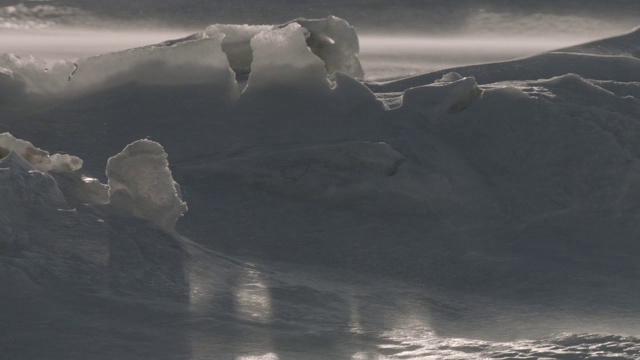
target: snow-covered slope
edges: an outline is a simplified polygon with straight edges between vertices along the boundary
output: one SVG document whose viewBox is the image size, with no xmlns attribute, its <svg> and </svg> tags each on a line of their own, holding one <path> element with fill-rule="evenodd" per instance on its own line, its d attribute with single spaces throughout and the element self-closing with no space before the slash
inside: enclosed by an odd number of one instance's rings
<svg viewBox="0 0 640 360">
<path fill-rule="evenodd" d="M 331 18 L 320 21 L 297 20 L 282 26 L 212 26 L 190 38 L 91 58 L 44 71 L 37 60 L 2 56 L 0 119 L 5 134 L 0 135 L 0 281 L 10 294 L 0 300 L 3 332 L 15 334 L 0 343 L 12 357 L 42 358 L 49 350 L 61 358 L 89 358 L 228 359 L 372 358 L 423 357 L 479 358 L 513 356 L 555 357 L 552 351 L 588 359 L 590 346 L 601 343 L 603 356 L 637 357 L 639 275 L 640 161 L 640 67 L 633 41 L 605 40 L 598 47 L 609 49 L 607 55 L 566 50 L 511 62 L 452 69 L 387 83 L 358 82 L 357 41 L 346 21 Z M 602 332 L 620 335 L 551 335 L 558 332 Z M 35 338 L 51 339 L 28 348 Z M 524 342 L 500 343 L 522 337 Z"/>
</svg>

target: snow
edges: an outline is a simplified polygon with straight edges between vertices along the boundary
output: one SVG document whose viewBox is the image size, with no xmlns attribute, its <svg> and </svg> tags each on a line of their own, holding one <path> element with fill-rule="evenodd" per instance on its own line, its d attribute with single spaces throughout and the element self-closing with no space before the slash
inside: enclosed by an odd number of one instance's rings
<svg viewBox="0 0 640 360">
<path fill-rule="evenodd" d="M 451 76 L 448 74 L 442 79 L 431 85 L 426 85 L 408 89 L 404 91 L 402 107 L 404 111 L 409 108 L 422 114 L 433 113 L 457 113 L 462 111 L 468 107 L 481 96 L 482 92 L 478 87 L 474 77 L 463 78 L 457 79 L 459 76 Z"/>
<path fill-rule="evenodd" d="M 146 140 L 140 140 L 130 144 L 119 154 L 110 158 L 107 163 L 106 174 L 108 178 L 109 194 L 110 203 L 119 213 L 150 220 L 161 228 L 171 232 L 174 228 L 176 222 L 187 209 L 186 203 L 182 201 L 178 191 L 178 187 L 174 180 L 168 167 L 167 155 L 161 145 L 155 142 Z"/>
<path fill-rule="evenodd" d="M 307 44 L 313 53 L 323 60 L 328 73 L 332 74 L 338 71 L 358 79 L 363 79 L 365 74 L 358 57 L 359 49 L 359 40 L 355 28 L 349 25 L 347 21 L 334 16 L 330 16 L 325 19 L 301 19 L 293 20 L 292 23 L 298 23 L 308 31 Z"/>
<path fill-rule="evenodd" d="M 449 69 L 387 83 L 362 83 L 357 72 L 357 38 L 346 22 L 331 17 L 320 21 L 296 20 L 282 26 L 216 25 L 201 34 L 161 44 L 84 59 L 44 71 L 38 59 L 2 56 L 0 85 L 23 84 L 29 92 L 19 103 L 0 103 L 0 116 L 7 133 L 0 134 L 0 286 L 8 291 L 0 299 L 0 330 L 13 336 L 0 338 L 4 357 L 167 359 L 245 358 L 316 359 L 331 358 L 397 358 L 586 357 L 595 356 L 635 359 L 638 354 L 640 195 L 640 116 L 638 62 L 628 42 L 602 43 L 610 54 L 556 52 L 510 62 Z M 235 76 L 250 70 L 246 91 L 240 96 Z M 613 54 L 617 45 L 624 55 Z"/>
<path fill-rule="evenodd" d="M 298 23 L 292 23 L 281 29 L 260 33 L 250 40 L 254 58 L 245 93 L 268 90 L 274 88 L 285 88 L 301 90 L 307 92 L 327 93 L 330 88 L 324 64 L 321 59 L 314 55 L 306 44 L 304 29 Z"/>
<path fill-rule="evenodd" d="M 36 169 L 42 172 L 53 171 L 63 172 L 68 171 L 78 171 L 82 166 L 83 161 L 80 158 L 66 154 L 55 154 L 50 156 L 47 151 L 34 147 L 30 142 L 13 137 L 10 133 L 2 133 L 0 136 L 0 157 L 3 157 L 13 152 L 25 160 Z"/>
<path fill-rule="evenodd" d="M 251 39 L 260 32 L 268 32 L 274 30 L 276 26 L 270 25 L 247 25 L 219 24 L 215 24 L 206 28 L 204 32 L 205 36 L 209 37 L 215 34 L 224 34 L 224 39 L 222 43 L 222 49 L 227 56 L 230 67 L 237 73 L 248 74 L 251 70 L 251 66 L 253 59 L 253 51 L 250 44 Z"/>
<path fill-rule="evenodd" d="M 77 63 L 77 72 L 70 74 L 68 81 L 69 91 L 78 92 L 90 90 L 95 91 L 103 88 L 112 87 L 133 82 L 148 85 L 162 86 L 203 85 L 210 87 L 217 92 L 217 97 L 230 101 L 236 100 L 238 95 L 237 85 L 235 81 L 235 76 L 229 67 L 227 59 L 221 47 L 224 35 L 211 33 L 207 38 L 197 40 L 180 42 L 170 45 L 159 45 L 135 49 L 92 57 Z"/>
</svg>

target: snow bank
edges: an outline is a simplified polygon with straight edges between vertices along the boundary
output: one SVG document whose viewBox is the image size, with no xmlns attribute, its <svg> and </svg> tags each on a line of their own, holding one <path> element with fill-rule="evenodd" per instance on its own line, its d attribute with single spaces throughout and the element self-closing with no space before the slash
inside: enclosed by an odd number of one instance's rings
<svg viewBox="0 0 640 360">
<path fill-rule="evenodd" d="M 408 89 L 404 91 L 402 107 L 403 110 L 412 110 L 427 116 L 447 113 L 451 114 L 460 112 L 470 106 L 473 102 L 479 98 L 482 92 L 478 87 L 476 82 L 473 77 L 462 78 L 458 73 L 451 73 L 446 75 L 437 82 L 431 85 L 427 85 Z"/>
<path fill-rule="evenodd" d="M 108 180 L 110 203 L 121 215 L 132 216 L 150 220 L 161 228 L 170 232 L 173 231 L 176 222 L 187 209 L 186 203 L 182 201 L 177 186 L 168 167 L 167 155 L 161 145 L 155 142 L 146 140 L 139 140 L 130 144 L 119 154 L 110 158 L 107 164 L 106 173 Z"/>
<path fill-rule="evenodd" d="M 0 67 L 3 67 L 11 71 L 15 80 L 24 85 L 26 91 L 38 94 L 53 94 L 61 92 L 65 89 L 69 75 L 73 72 L 74 66 L 72 62 L 66 61 L 55 62 L 50 64 L 43 60 L 32 56 L 22 57 L 6 53 L 0 55 Z"/>
<path fill-rule="evenodd" d="M 253 51 L 250 44 L 251 39 L 260 32 L 266 32 L 274 30 L 276 26 L 268 25 L 244 25 L 222 24 L 215 24 L 206 28 L 204 32 L 205 37 L 217 36 L 219 34 L 224 34 L 224 39 L 222 42 L 221 47 L 227 56 L 229 65 L 236 73 L 243 74 L 248 74 L 251 70 L 251 66 L 253 59 Z"/>
<path fill-rule="evenodd" d="M 245 93 L 282 88 L 296 89 L 298 91 L 327 93 L 330 89 L 330 85 L 323 61 L 312 53 L 306 43 L 304 30 L 298 23 L 292 23 L 283 28 L 267 32 L 262 32 L 251 39 L 254 60 Z"/>
<path fill-rule="evenodd" d="M 203 85 L 214 89 L 214 96 L 232 102 L 238 99 L 238 86 L 235 79 L 236 75 L 245 75 L 255 70 L 259 73 L 252 76 L 252 88 L 290 86 L 299 86 L 308 83 L 304 90 L 327 88 L 326 75 L 340 72 L 360 80 L 365 76 L 358 58 L 359 44 L 355 29 L 344 20 L 334 17 L 316 20 L 298 19 L 283 25 L 239 25 L 217 24 L 207 27 L 204 31 L 182 39 L 167 41 L 160 44 L 101 55 L 75 61 L 63 61 L 51 63 L 32 57 L 23 58 L 10 54 L 0 54 L 0 67 L 12 72 L 14 78 L 25 86 L 27 91 L 34 94 L 75 96 L 134 82 L 145 85 L 168 86 L 184 86 Z"/>
<path fill-rule="evenodd" d="M 221 46 L 224 35 L 211 32 L 208 37 L 203 39 L 178 42 L 170 45 L 159 45 L 113 53 L 88 58 L 78 62 L 76 71 L 69 75 L 69 88 L 73 91 L 85 91 L 89 89 L 112 87 L 131 82 L 137 82 L 141 84 L 167 86 L 194 85 L 207 85 L 218 91 L 218 97 L 229 100 L 235 100 L 238 94 L 235 76 L 229 67 L 226 56 L 222 50 Z"/>
<path fill-rule="evenodd" d="M 359 40 L 355 28 L 350 26 L 348 22 L 340 18 L 334 16 L 330 16 L 324 19 L 297 19 L 285 25 L 292 23 L 296 23 L 300 25 L 308 31 L 307 40 L 307 44 L 313 53 L 323 60 L 328 73 L 332 74 L 339 71 L 358 79 L 363 79 L 365 74 L 358 57 L 359 51 Z"/>
<path fill-rule="evenodd" d="M 82 166 L 82 160 L 77 157 L 64 154 L 55 154 L 50 156 L 48 152 L 44 150 L 35 147 L 30 142 L 15 138 L 9 133 L 2 133 L 0 136 L 0 158 L 8 155 L 9 153 L 14 152 L 21 157 L 37 170 L 44 172 L 51 171 L 67 172 L 79 170 Z"/>
<path fill-rule="evenodd" d="M 40 171 L 16 152 L 12 152 L 0 159 L 0 193 L 2 196 L 2 201 L 0 207 L 0 212 L 22 209 L 25 204 L 32 204 L 52 207 L 57 208 L 67 208 L 67 203 L 62 193 L 53 177 L 45 172 Z"/>
<path fill-rule="evenodd" d="M 585 78 L 600 80 L 610 80 L 622 82 L 640 82 L 640 59 L 626 56 L 608 56 L 588 54 L 566 53 L 548 53 L 524 59 L 497 63 L 468 66 L 432 72 L 423 75 L 382 83 L 370 83 L 369 87 L 375 92 L 399 92 L 410 88 L 434 83 L 448 73 L 455 72 L 464 77 L 474 77 L 479 85 L 507 81 L 521 81 L 552 78 L 570 73 L 574 73 Z"/>
</svg>

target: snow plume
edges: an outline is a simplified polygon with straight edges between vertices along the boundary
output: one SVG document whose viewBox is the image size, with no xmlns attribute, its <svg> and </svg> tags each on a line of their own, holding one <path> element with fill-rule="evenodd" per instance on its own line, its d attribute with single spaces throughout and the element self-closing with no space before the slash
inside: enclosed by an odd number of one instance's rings
<svg viewBox="0 0 640 360">
<path fill-rule="evenodd" d="M 139 140 L 126 146 L 122 152 L 108 160 L 106 172 L 108 179 L 110 203 L 116 211 L 125 216 L 133 216 L 149 220 L 165 230 L 172 232 L 177 221 L 187 209 L 186 203 L 182 201 L 177 184 L 173 179 L 171 172 L 168 166 L 167 155 L 161 145 L 155 142 L 147 140 Z"/>
</svg>

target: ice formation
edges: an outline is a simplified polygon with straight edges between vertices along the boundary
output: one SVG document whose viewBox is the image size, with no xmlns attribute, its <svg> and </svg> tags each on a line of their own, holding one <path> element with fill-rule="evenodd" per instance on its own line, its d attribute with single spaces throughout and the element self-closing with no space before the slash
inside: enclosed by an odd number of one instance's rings
<svg viewBox="0 0 640 360">
<path fill-rule="evenodd" d="M 198 36 L 61 65 L 68 72 L 51 69 L 43 80 L 35 59 L 4 56 L 0 85 L 17 83 L 50 91 L 62 80 L 68 98 L 25 95 L 20 104 L 0 104 L 3 125 L 14 134 L 31 134 L 43 148 L 80 154 L 87 164 L 69 155 L 53 155 L 7 133 L 0 135 L 0 281 L 1 332 L 0 347 L 8 358 L 34 357 L 139 359 L 220 358 L 389 358 L 594 357 L 638 358 L 639 295 L 640 143 L 639 64 L 631 41 L 600 42 L 609 55 L 567 50 L 510 62 L 451 69 L 386 83 L 358 82 L 357 67 L 341 56 L 357 49 L 351 29 L 337 19 L 318 21 L 297 20 L 282 26 L 213 26 Z M 250 70 L 246 95 L 267 100 L 229 104 L 211 100 L 209 89 L 218 85 L 220 97 L 233 98 L 234 68 L 241 76 Z M 120 153 L 107 160 L 107 185 L 100 183 L 103 161 L 129 143 Z M 199 77 L 196 67 L 221 76 Z M 143 86 L 110 87 L 136 80 Z M 542 340 L 515 340 L 530 335 Z"/>
<path fill-rule="evenodd" d="M 405 110 L 409 108 L 415 110 L 424 115 L 431 114 L 438 114 L 447 113 L 451 114 L 459 112 L 470 106 L 475 100 L 479 98 L 482 92 L 478 87 L 474 78 L 470 77 L 458 79 L 461 75 L 455 74 L 458 76 L 447 75 L 434 84 L 411 88 L 404 91 L 402 106 Z"/>
<path fill-rule="evenodd" d="M 180 42 L 170 45 L 159 45 L 135 49 L 92 57 L 78 62 L 75 73 L 70 74 L 68 80 L 70 89 L 74 91 L 110 87 L 132 82 L 148 85 L 170 86 L 191 85 L 206 85 L 216 90 L 220 98 L 232 101 L 237 98 L 237 86 L 233 73 L 229 67 L 227 59 L 221 47 L 224 35 L 211 33 L 207 38 L 196 40 Z"/>
<path fill-rule="evenodd" d="M 298 23 L 293 23 L 283 28 L 267 32 L 261 32 L 251 39 L 251 44 L 254 59 L 248 81 L 246 92 L 264 91 L 270 89 L 287 88 L 313 92 L 328 93 L 330 86 L 323 61 L 312 53 L 308 47 L 305 40 L 304 30 Z"/>
<path fill-rule="evenodd" d="M 325 19 L 298 19 L 291 22 L 299 24 L 308 31 L 307 44 L 313 53 L 323 60 L 328 73 L 332 74 L 338 71 L 358 79 L 363 79 L 365 74 L 358 57 L 359 50 L 359 40 L 355 28 L 349 25 L 347 21 L 334 16 L 331 16 Z"/>
<path fill-rule="evenodd" d="M 110 204 L 121 214 L 146 219 L 151 221 L 161 228 L 171 232 L 174 228 L 176 222 L 187 209 L 186 203 L 182 201 L 177 186 L 168 167 L 167 155 L 161 145 L 155 142 L 146 140 L 140 140 L 130 144 L 119 154 L 110 158 L 107 164 L 106 173 L 108 180 Z"/>
<path fill-rule="evenodd" d="M 217 36 L 216 34 L 224 34 L 224 39 L 222 42 L 221 47 L 228 59 L 229 65 L 236 73 L 247 74 L 251 71 L 251 66 L 253 59 L 253 51 L 250 44 L 251 39 L 259 33 L 273 31 L 276 26 L 268 25 L 242 25 L 220 24 L 208 26 L 204 32 L 204 37 Z"/>
<path fill-rule="evenodd" d="M 30 142 L 15 138 L 10 133 L 2 133 L 0 136 L 0 158 L 5 156 L 12 152 L 14 152 L 24 159 L 36 169 L 40 171 L 45 172 L 52 170 L 62 172 L 79 170 L 82 166 L 82 160 L 77 157 L 65 154 L 55 154 L 50 156 L 48 152 L 33 146 Z"/>
</svg>

